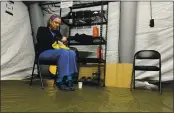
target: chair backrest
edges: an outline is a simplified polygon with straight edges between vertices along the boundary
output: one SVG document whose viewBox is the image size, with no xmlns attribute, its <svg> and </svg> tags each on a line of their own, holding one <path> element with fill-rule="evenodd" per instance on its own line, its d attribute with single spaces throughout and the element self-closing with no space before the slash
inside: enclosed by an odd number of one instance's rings
<svg viewBox="0 0 174 113">
<path fill-rule="evenodd" d="M 38 43 L 35 43 L 34 46 L 36 58 L 37 57 L 39 56 L 38 46 Z"/>
<path fill-rule="evenodd" d="M 143 50 L 136 52 L 134 56 L 134 59 L 161 59 L 161 56 L 159 52 L 154 50 Z"/>
<path fill-rule="evenodd" d="M 38 44 L 37 41 L 38 43 L 37 37 L 35 40 L 33 36 L 33 41 L 34 49 L 36 57 L 38 57 Z"/>
</svg>

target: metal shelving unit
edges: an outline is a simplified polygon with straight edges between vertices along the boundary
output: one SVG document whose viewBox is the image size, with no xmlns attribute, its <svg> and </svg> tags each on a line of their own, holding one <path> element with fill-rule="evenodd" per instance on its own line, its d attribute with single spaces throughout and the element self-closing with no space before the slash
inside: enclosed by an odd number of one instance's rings
<svg viewBox="0 0 174 113">
<path fill-rule="evenodd" d="M 105 76 L 106 64 L 106 60 L 101 58 L 101 55 L 102 45 L 106 46 L 105 47 L 105 58 L 106 56 L 106 52 L 107 36 L 107 25 L 108 21 L 107 23 L 108 16 L 108 3 L 110 2 L 106 1 L 101 1 L 97 2 L 88 3 L 80 4 L 76 4 L 71 7 L 70 6 L 70 10 L 69 14 L 72 14 L 73 13 L 73 9 L 77 9 L 84 8 L 88 7 L 101 6 L 101 12 L 100 16 L 101 22 L 97 23 L 80 24 L 76 25 L 66 23 L 64 20 L 67 19 L 75 19 L 71 16 L 62 17 L 63 22 L 69 26 L 69 37 L 71 33 L 71 29 L 74 27 L 89 26 L 96 25 L 94 24 L 100 25 L 100 37 L 98 42 L 96 42 L 89 44 L 73 43 L 72 44 L 69 40 L 68 44 L 69 46 L 74 45 L 98 45 L 100 51 L 99 52 L 99 58 L 78 58 L 78 63 L 98 63 L 98 85 L 101 85 L 100 83 L 101 79 L 101 67 L 104 63 L 104 82 L 105 80 Z M 102 35 L 103 31 L 103 27 L 104 23 L 106 26 L 106 31 L 105 40 Z M 107 6 L 106 13 L 106 18 L 105 16 L 103 12 L 104 12 L 104 5 L 106 5 Z M 60 11 L 60 16 L 61 14 L 61 9 Z M 106 85 L 104 84 L 103 84 L 104 87 Z"/>
</svg>

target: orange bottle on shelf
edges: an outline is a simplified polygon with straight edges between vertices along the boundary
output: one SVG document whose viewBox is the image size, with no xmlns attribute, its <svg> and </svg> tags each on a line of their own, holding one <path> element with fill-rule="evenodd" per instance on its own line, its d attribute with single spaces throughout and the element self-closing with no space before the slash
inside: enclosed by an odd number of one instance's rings
<svg viewBox="0 0 174 113">
<path fill-rule="evenodd" d="M 94 24 L 93 29 L 93 37 L 95 38 L 99 37 L 99 29 L 96 24 L 95 26 Z"/>
</svg>

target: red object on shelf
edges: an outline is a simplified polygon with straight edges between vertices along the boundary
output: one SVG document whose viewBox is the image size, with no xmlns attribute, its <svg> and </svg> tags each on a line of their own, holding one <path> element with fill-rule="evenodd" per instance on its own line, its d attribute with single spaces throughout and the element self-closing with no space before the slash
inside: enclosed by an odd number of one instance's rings
<svg viewBox="0 0 174 113">
<path fill-rule="evenodd" d="M 93 29 L 93 37 L 95 38 L 99 37 L 99 29 L 96 24 L 95 26 L 94 24 Z"/>
<path fill-rule="evenodd" d="M 98 47 L 96 51 L 97 58 L 100 58 L 100 48 Z M 103 60 L 103 49 L 101 47 L 101 57 Z"/>
</svg>

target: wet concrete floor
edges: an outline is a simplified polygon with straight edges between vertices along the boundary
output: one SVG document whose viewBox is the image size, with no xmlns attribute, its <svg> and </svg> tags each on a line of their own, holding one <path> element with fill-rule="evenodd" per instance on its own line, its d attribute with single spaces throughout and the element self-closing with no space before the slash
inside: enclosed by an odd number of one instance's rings
<svg viewBox="0 0 174 113">
<path fill-rule="evenodd" d="M 138 89 L 131 91 L 128 89 L 117 88 L 105 87 L 84 86 L 82 90 L 77 89 L 76 91 L 72 92 L 66 92 L 60 91 L 56 88 L 46 86 L 44 90 L 40 88 L 40 81 L 34 81 L 32 87 L 29 86 L 27 81 L 1 81 L 1 112 L 173 112 L 173 90 L 165 90 L 161 96 L 157 91 L 139 90 Z"/>
</svg>

